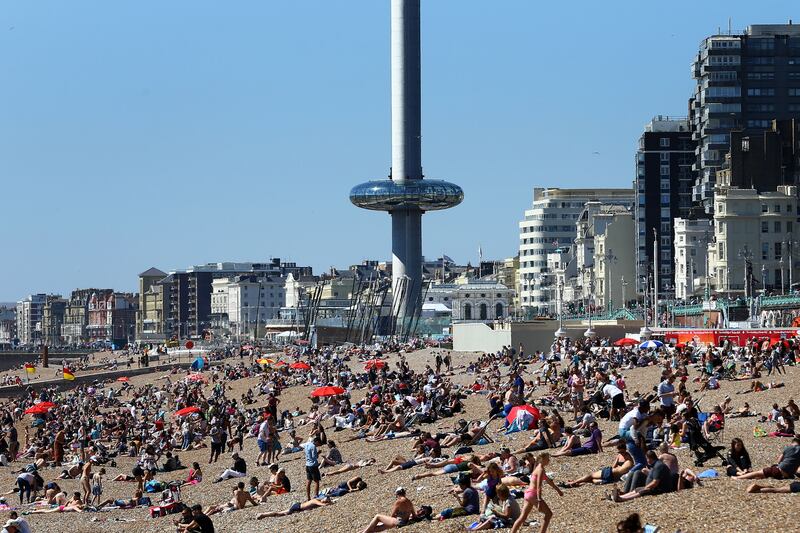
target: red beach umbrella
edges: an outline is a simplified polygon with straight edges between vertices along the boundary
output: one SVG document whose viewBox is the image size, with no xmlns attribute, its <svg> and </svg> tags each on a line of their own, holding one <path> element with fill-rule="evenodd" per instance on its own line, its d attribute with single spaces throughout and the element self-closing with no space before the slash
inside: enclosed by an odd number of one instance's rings
<svg viewBox="0 0 800 533">
<path fill-rule="evenodd" d="M 321 397 L 334 396 L 339 395 L 345 393 L 345 389 L 335 386 L 324 386 L 316 389 L 311 393 L 311 397 Z"/>
<path fill-rule="evenodd" d="M 122 376 L 117 378 L 116 381 L 121 382 L 126 382 L 130 381 L 130 378 L 126 376 Z"/>
<path fill-rule="evenodd" d="M 615 347 L 631 346 L 639 344 L 639 341 L 629 338 L 621 338 L 613 343 Z"/>
<path fill-rule="evenodd" d="M 303 370 L 310 370 L 311 366 L 304 362 L 295 362 L 290 365 L 290 368 L 294 369 Z"/>
<path fill-rule="evenodd" d="M 537 407 L 527 405 L 522 405 L 513 407 L 507 416 L 506 419 L 509 423 L 513 423 L 517 413 L 519 410 L 523 410 L 529 412 L 534 418 L 536 422 L 541 418 L 541 414 Z"/>
<path fill-rule="evenodd" d="M 174 413 L 176 417 L 177 416 L 180 417 L 188 415 L 193 413 L 197 413 L 201 412 L 201 409 L 195 406 L 189 406 L 191 407 L 186 407 L 179 410 Z"/>
<path fill-rule="evenodd" d="M 24 411 L 25 415 L 26 414 L 38 415 L 45 414 L 52 408 L 56 407 L 56 404 L 49 402 L 41 402 L 29 408 Z"/>
<path fill-rule="evenodd" d="M 373 368 L 380 369 L 386 366 L 386 362 L 382 360 L 376 359 L 371 359 L 365 362 L 365 369 L 369 370 L 369 369 Z"/>
</svg>

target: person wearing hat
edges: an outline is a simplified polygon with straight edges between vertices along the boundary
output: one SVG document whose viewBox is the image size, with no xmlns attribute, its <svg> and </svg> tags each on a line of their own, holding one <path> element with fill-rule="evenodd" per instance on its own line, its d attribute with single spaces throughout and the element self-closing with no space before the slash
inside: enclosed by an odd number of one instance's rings
<svg viewBox="0 0 800 533">
<path fill-rule="evenodd" d="M 398 487 L 395 491 L 396 500 L 389 515 L 381 514 L 376 514 L 372 520 L 362 533 L 372 533 L 389 529 L 402 527 L 407 524 L 415 515 L 413 503 L 407 498 L 405 489 L 402 487 Z"/>
<path fill-rule="evenodd" d="M 31 533 L 31 529 L 29 523 L 25 519 L 20 517 L 16 511 L 11 511 L 9 516 L 9 520 L 4 524 L 4 530 L 10 533 Z"/>
</svg>

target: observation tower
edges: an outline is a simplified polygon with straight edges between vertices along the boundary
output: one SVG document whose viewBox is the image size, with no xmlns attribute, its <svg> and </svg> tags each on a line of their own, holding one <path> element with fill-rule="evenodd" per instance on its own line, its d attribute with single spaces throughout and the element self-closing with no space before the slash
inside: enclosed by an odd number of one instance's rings
<svg viewBox="0 0 800 533">
<path fill-rule="evenodd" d="M 463 191 L 459 186 L 442 180 L 424 179 L 421 160 L 421 69 L 420 46 L 420 0 L 391 0 L 391 87 L 392 123 L 392 165 L 389 179 L 369 181 L 356 186 L 350 192 L 350 201 L 360 208 L 388 212 L 392 219 L 392 280 L 393 310 L 404 332 L 409 332 L 411 323 L 421 310 L 422 266 L 422 214 L 427 211 L 446 209 L 458 205 L 463 199 Z"/>
</svg>

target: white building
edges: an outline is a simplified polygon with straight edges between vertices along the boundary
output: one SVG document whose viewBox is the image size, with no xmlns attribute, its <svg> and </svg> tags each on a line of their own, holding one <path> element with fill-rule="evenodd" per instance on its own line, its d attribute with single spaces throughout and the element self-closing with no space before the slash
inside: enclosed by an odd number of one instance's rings
<svg viewBox="0 0 800 533">
<path fill-rule="evenodd" d="M 456 288 L 451 298 L 452 306 L 452 319 L 468 321 L 473 320 L 489 321 L 507 319 L 514 297 L 514 290 L 495 280 L 460 278 L 455 284 Z"/>
<path fill-rule="evenodd" d="M 714 196 L 714 245 L 709 250 L 710 271 L 715 278 L 716 291 L 722 293 L 742 293 L 745 289 L 745 263 L 751 264 L 748 276 L 756 290 L 764 284 L 768 291 L 788 290 L 790 279 L 794 276 L 788 272 L 788 266 L 793 262 L 798 234 L 797 219 L 797 186 L 779 186 L 778 190 L 760 193 L 753 189 L 717 187 Z"/>
<path fill-rule="evenodd" d="M 47 298 L 46 294 L 33 294 L 17 302 L 16 311 L 16 318 L 17 336 L 21 344 L 33 344 L 41 338 L 41 324 L 43 311 Z"/>
<path fill-rule="evenodd" d="M 708 245 L 713 242 L 714 233 L 712 220 L 704 219 L 693 220 L 678 218 L 674 222 L 675 289 L 677 299 L 687 300 L 693 296 L 698 296 L 703 293 L 708 272 L 707 253 Z"/>
<path fill-rule="evenodd" d="M 595 234 L 594 269 L 595 276 L 594 293 L 594 305 L 607 310 L 624 307 L 626 301 L 635 298 L 634 290 L 626 291 L 627 287 L 634 287 L 636 253 L 634 248 L 636 241 L 636 228 L 633 214 L 621 206 L 612 206 L 611 208 L 595 215 L 596 220 L 602 220 L 602 230 Z"/>
<path fill-rule="evenodd" d="M 632 206 L 634 201 L 633 189 L 550 189 L 534 188 L 532 208 L 525 211 L 524 219 L 519 223 L 520 235 L 519 255 L 520 259 L 520 304 L 527 314 L 548 313 L 549 290 L 541 285 L 547 266 L 547 254 L 559 247 L 571 246 L 576 236 L 575 224 L 586 203 L 591 201 L 628 206 Z"/>
<path fill-rule="evenodd" d="M 280 277 L 242 276 L 215 279 L 212 283 L 212 290 L 211 313 L 217 315 L 227 314 L 228 323 L 240 333 L 250 332 L 270 320 L 279 318 L 281 309 L 286 305 L 285 279 Z"/>
</svg>

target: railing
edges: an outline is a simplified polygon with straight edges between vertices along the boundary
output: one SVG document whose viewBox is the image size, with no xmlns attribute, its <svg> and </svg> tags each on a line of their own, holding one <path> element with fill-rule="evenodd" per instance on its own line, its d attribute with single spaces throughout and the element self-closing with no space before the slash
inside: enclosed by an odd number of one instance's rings
<svg viewBox="0 0 800 533">
<path fill-rule="evenodd" d="M 800 308 L 800 296 L 796 295 L 778 295 L 776 296 L 762 296 L 760 299 L 760 307 L 763 308 L 770 309 L 786 307 L 793 308 Z"/>
</svg>

